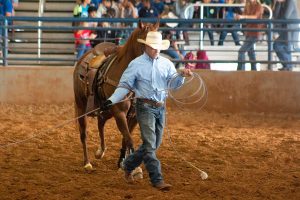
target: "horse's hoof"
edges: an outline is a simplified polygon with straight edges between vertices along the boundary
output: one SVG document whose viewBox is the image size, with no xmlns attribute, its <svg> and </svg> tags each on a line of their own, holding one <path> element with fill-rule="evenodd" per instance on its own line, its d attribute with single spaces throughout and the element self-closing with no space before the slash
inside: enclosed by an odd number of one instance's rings
<svg viewBox="0 0 300 200">
<path fill-rule="evenodd" d="M 105 154 L 106 149 L 106 147 L 103 151 L 102 148 L 100 148 L 96 151 L 95 155 L 96 159 L 102 159 L 103 158 Z"/>
<path fill-rule="evenodd" d="M 133 176 L 135 180 L 143 179 L 143 173 L 141 168 L 139 167 L 138 167 L 134 169 L 132 173 Z"/>
<path fill-rule="evenodd" d="M 86 171 L 92 171 L 93 170 L 93 166 L 89 163 L 85 165 L 84 168 Z"/>
</svg>

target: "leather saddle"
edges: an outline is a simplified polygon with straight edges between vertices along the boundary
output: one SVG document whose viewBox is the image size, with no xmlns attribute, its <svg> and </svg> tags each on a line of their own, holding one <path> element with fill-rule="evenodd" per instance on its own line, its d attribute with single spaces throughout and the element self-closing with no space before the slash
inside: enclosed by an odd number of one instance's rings
<svg viewBox="0 0 300 200">
<path fill-rule="evenodd" d="M 79 73 L 80 80 L 84 82 L 85 86 L 85 93 L 87 97 L 87 105 L 86 112 L 89 112 L 99 107 L 99 102 L 95 102 L 95 95 L 93 87 L 93 85 L 98 69 L 101 68 L 111 54 L 114 54 L 117 50 L 117 46 L 113 43 L 108 42 L 104 42 L 99 44 L 93 49 L 83 56 L 78 63 L 80 64 Z M 99 114 L 94 112 L 87 115 L 94 117 L 98 115 Z"/>
</svg>

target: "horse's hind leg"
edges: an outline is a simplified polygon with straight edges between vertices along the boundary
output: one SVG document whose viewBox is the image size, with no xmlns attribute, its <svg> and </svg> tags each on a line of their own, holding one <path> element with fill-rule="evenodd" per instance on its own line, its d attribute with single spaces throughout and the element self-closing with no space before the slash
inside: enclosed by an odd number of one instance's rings
<svg viewBox="0 0 300 200">
<path fill-rule="evenodd" d="M 91 165 L 88 157 L 87 146 L 87 141 L 86 143 L 87 135 L 87 117 L 85 116 L 78 119 L 79 126 L 80 136 L 80 137 L 83 149 L 84 159 L 84 167 L 86 170 L 90 170 L 92 169 L 92 165 Z"/>
</svg>

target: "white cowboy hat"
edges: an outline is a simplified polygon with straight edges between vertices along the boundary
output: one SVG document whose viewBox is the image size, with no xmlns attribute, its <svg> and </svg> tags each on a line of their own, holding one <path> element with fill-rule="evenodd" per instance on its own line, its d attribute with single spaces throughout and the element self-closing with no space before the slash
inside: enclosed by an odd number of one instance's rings
<svg viewBox="0 0 300 200">
<path fill-rule="evenodd" d="M 137 39 L 138 42 L 142 43 L 151 47 L 154 49 L 164 50 L 168 49 L 170 45 L 170 41 L 168 40 L 162 40 L 162 34 L 159 32 L 153 31 L 151 31 L 147 33 L 146 40 L 141 39 Z"/>
</svg>

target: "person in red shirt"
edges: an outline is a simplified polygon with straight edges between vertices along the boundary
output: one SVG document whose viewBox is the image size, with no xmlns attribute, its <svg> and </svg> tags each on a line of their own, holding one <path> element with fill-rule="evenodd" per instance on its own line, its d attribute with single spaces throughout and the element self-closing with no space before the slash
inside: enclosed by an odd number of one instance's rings
<svg viewBox="0 0 300 200">
<path fill-rule="evenodd" d="M 91 44 L 90 40 L 96 38 L 96 34 L 93 33 L 92 30 L 84 29 L 83 30 L 79 30 L 75 31 L 74 35 L 75 37 L 75 45 L 77 53 L 77 57 L 76 55 L 77 60 L 80 59 L 81 55 L 82 57 L 84 53 L 91 49 Z M 87 22 L 82 22 L 81 21 L 80 26 L 87 27 L 89 23 Z"/>
</svg>

